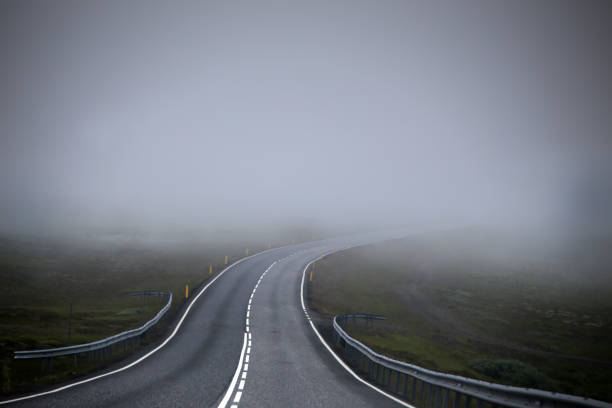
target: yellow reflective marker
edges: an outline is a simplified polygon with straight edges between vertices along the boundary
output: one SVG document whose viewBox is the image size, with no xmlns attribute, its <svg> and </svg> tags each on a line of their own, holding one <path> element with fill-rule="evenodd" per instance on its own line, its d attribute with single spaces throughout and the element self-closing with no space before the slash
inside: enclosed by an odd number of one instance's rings
<svg viewBox="0 0 612 408">
<path fill-rule="evenodd" d="M 310 278 L 309 279 L 311 283 L 313 279 L 313 273 L 311 270 L 310 274 Z"/>
<path fill-rule="evenodd" d="M 189 296 L 189 287 L 190 286 L 186 285 L 185 292 L 185 298 L 187 299 Z"/>
<path fill-rule="evenodd" d="M 227 265 L 228 263 L 228 257 L 226 254 L 225 259 L 225 260 L 224 264 Z"/>
<path fill-rule="evenodd" d="M 213 272 L 212 264 L 210 264 L 209 269 L 209 274 L 212 274 Z"/>
<path fill-rule="evenodd" d="M 246 255 L 244 256 L 248 256 L 249 252 L 248 248 L 246 248 L 245 253 Z"/>
</svg>

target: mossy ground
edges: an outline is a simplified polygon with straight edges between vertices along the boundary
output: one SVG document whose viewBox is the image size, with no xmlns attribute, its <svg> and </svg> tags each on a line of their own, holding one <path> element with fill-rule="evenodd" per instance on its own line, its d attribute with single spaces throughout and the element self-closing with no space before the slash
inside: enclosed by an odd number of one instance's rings
<svg viewBox="0 0 612 408">
<path fill-rule="evenodd" d="M 611 401 L 612 351 L 609 340 L 612 336 L 612 270 L 608 261 L 585 263 L 582 258 L 513 247 L 511 256 L 500 250 L 486 251 L 496 243 L 494 239 L 472 239 L 470 231 L 419 236 L 341 252 L 317 262 L 313 268 L 313 282 L 309 284 L 308 293 L 314 311 L 327 318 L 344 313 L 368 313 L 388 316 L 388 321 L 379 322 L 372 328 L 348 325 L 348 332 L 380 352 L 430 369 L 519 386 L 530 386 Z"/>
<path fill-rule="evenodd" d="M 99 370 L 131 354 L 132 350 L 125 352 L 119 346 L 109 359 L 88 362 L 86 356 L 80 356 L 76 368 L 71 357 L 53 358 L 53 371 L 41 370 L 41 360 L 13 360 L 13 351 L 54 347 L 95 341 L 139 326 L 154 316 L 166 302 L 166 298 L 130 296 L 132 292 L 147 290 L 172 291 L 174 300 L 171 309 L 155 328 L 150 330 L 141 346 L 145 346 L 160 337 L 185 303 L 185 284 L 193 289 L 224 268 L 224 257 L 228 254 L 230 263 L 244 256 L 244 248 L 248 246 L 251 254 L 265 248 L 251 243 L 210 246 L 189 245 L 170 248 L 149 248 L 138 246 L 93 247 L 42 242 L 18 242 L 0 239 L 0 392 L 4 395 L 24 392 L 43 386 L 81 376 L 94 370 Z M 71 336 L 68 342 L 68 328 L 71 299 L 73 308 Z M 214 274 L 209 276 L 209 267 L 212 263 Z"/>
</svg>

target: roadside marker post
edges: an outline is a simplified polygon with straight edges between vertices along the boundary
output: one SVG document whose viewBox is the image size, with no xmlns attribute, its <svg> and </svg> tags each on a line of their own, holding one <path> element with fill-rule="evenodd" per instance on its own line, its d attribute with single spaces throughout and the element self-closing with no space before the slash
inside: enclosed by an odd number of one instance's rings
<svg viewBox="0 0 612 408">
<path fill-rule="evenodd" d="M 186 285 L 185 290 L 185 298 L 188 299 L 189 295 L 189 287 L 190 286 Z"/>
<path fill-rule="evenodd" d="M 228 257 L 226 254 L 225 259 L 225 260 L 224 264 L 227 265 L 228 263 Z"/>
<path fill-rule="evenodd" d="M 247 247 L 245 251 L 245 256 L 248 256 L 249 255 L 249 251 Z"/>
<path fill-rule="evenodd" d="M 210 264 L 209 267 L 209 275 L 212 275 L 213 271 L 212 264 Z"/>
<path fill-rule="evenodd" d="M 309 281 L 312 282 L 313 278 L 313 271 L 311 271 L 310 274 Z"/>
</svg>

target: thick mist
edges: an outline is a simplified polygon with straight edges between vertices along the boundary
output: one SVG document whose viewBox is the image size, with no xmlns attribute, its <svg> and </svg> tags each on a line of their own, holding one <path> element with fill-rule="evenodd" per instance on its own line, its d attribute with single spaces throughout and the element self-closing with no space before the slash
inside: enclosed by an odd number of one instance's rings
<svg viewBox="0 0 612 408">
<path fill-rule="evenodd" d="M 277 2 L 12 1 L 0 2 L 0 231 L 45 234 L 92 230 L 254 229 L 302 224 L 342 228 L 417 226 L 421 228 L 466 225 L 496 225 L 528 227 L 552 232 L 610 228 L 612 201 L 611 175 L 612 15 L 609 2 L 523 1 L 414 2 L 400 1 Z"/>
</svg>

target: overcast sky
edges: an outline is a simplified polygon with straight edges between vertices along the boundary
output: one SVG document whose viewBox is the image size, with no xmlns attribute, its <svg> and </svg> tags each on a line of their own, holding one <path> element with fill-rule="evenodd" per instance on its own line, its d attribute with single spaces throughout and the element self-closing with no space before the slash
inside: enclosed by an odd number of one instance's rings
<svg viewBox="0 0 612 408">
<path fill-rule="evenodd" d="M 609 183 L 612 151 L 612 14 L 609 1 L 424 1 L 277 1 L 39 1 L 0 1 L 0 231 L 45 232 L 110 225 L 200 227 L 247 223 L 321 222 L 335 225 L 407 223 L 504 223 L 563 222 L 574 196 L 592 176 Z"/>
</svg>

